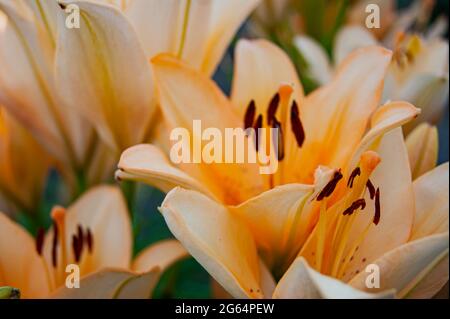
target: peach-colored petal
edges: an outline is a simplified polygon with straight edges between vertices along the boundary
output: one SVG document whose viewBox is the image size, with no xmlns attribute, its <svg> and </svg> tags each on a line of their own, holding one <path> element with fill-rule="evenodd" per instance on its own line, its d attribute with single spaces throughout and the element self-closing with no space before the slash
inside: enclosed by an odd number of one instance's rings
<svg viewBox="0 0 450 319">
<path fill-rule="evenodd" d="M 226 133 L 224 129 L 242 129 L 242 123 L 233 112 L 231 104 L 213 81 L 168 54 L 162 54 L 152 59 L 153 68 L 158 87 L 161 108 L 170 128 L 183 128 L 187 129 L 192 139 L 200 139 L 198 130 L 194 130 L 194 121 L 201 120 L 201 129 L 214 128 L 219 129 L 223 137 Z M 239 203 L 263 191 L 263 181 L 257 164 L 247 163 L 226 163 L 223 155 L 221 163 L 206 164 L 199 158 L 200 164 L 188 164 L 183 168 L 188 171 L 192 168 L 201 168 L 203 174 L 201 180 L 210 189 L 216 190 L 215 193 L 222 192 L 218 197 L 228 204 L 234 204 Z M 191 151 L 191 163 L 194 156 L 194 148 L 192 144 Z M 201 141 L 200 149 L 208 143 Z M 227 148 L 225 152 L 233 151 L 234 155 L 234 150 Z"/>
<path fill-rule="evenodd" d="M 364 136 L 355 150 L 349 165 L 349 170 L 353 169 L 357 164 L 362 154 L 374 144 L 384 134 L 410 121 L 415 118 L 420 114 L 420 110 L 416 108 L 412 105 L 406 102 L 390 102 L 378 108 L 371 118 L 371 128 Z"/>
<path fill-rule="evenodd" d="M 53 60 L 54 52 L 51 39 L 43 26 L 35 23 L 36 21 L 30 10 L 26 11 L 30 14 L 21 14 L 12 8 L 9 2 L 1 1 L 0 8 L 8 17 L 8 22 L 5 29 L 0 30 L 0 63 L 2 67 L 0 71 L 0 101 L 21 123 L 31 131 L 37 140 L 62 162 L 72 167 L 80 168 L 85 159 L 89 141 L 92 137 L 93 132 L 89 125 L 63 103 L 55 85 L 53 69 Z"/>
<path fill-rule="evenodd" d="M 168 160 L 161 150 L 151 144 L 146 145 L 138 145 L 126 150 L 122 155 L 118 167 L 119 169 L 116 173 L 116 178 L 120 180 L 132 180 L 146 183 L 157 187 L 166 193 L 177 186 L 197 190 L 214 198 L 214 196 L 201 184 L 196 180 L 181 170 L 176 168 L 170 164 Z"/>
<path fill-rule="evenodd" d="M 371 294 L 354 288 L 338 280 L 321 274 L 310 267 L 304 258 L 298 257 L 293 263 L 289 269 L 282 278 L 278 284 L 274 293 L 273 298 L 282 299 L 365 299 L 385 299 L 393 297 L 393 293 L 389 291 L 377 294 Z"/>
<path fill-rule="evenodd" d="M 377 41 L 373 35 L 365 28 L 358 26 L 345 26 L 339 30 L 336 36 L 334 49 L 333 52 L 334 63 L 338 65 L 344 61 L 344 60 L 353 50 L 369 46 L 377 45 Z"/>
<path fill-rule="evenodd" d="M 141 142 L 145 134 L 155 107 L 153 96 L 153 85 L 150 67 L 147 59 L 133 28 L 124 15 L 114 7 L 92 2 L 80 1 L 67 1 L 66 4 L 75 3 L 80 7 L 81 24 L 79 29 L 70 29 L 65 26 L 65 19 L 59 19 L 59 30 L 58 45 L 56 55 L 56 68 L 58 87 L 67 104 L 95 126 L 99 134 L 108 145 L 115 151 L 120 151 Z"/>
<path fill-rule="evenodd" d="M 293 86 L 294 91 L 293 95 L 296 102 L 301 102 L 303 95 L 303 89 L 300 82 L 295 68 L 286 53 L 274 44 L 265 40 L 240 40 L 237 45 L 235 55 L 236 59 L 231 98 L 234 106 L 239 117 L 243 123 L 245 113 L 250 102 L 254 99 L 256 106 L 256 114 L 262 113 L 265 117 L 270 101 L 278 91 L 282 84 L 289 84 Z M 280 110 L 283 119 L 287 110 Z"/>
<path fill-rule="evenodd" d="M 0 286 L 11 286 L 20 289 L 22 297 L 27 298 L 37 298 L 46 297 L 50 291 L 49 283 L 46 275 L 45 266 L 42 258 L 38 255 L 33 238 L 22 228 L 0 212 Z"/>
<path fill-rule="evenodd" d="M 170 230 L 196 260 L 235 298 L 263 297 L 260 278 L 259 262 L 255 244 L 251 234 L 243 223 L 224 207 L 198 192 L 176 188 L 168 193 L 160 208 Z"/>
<path fill-rule="evenodd" d="M 382 90 L 384 77 L 391 58 L 391 52 L 381 47 L 366 47 L 352 52 L 339 67 L 332 81 L 309 95 L 305 100 L 305 104 L 300 107 L 300 115 L 305 131 L 305 142 L 299 153 L 299 158 L 305 159 L 301 166 L 293 173 L 300 182 L 312 182 L 315 168 L 319 165 L 324 165 L 337 168 L 342 167 L 346 163 L 362 137 L 366 129 L 371 114 L 379 104 Z"/>
<path fill-rule="evenodd" d="M 414 181 L 414 189 L 416 206 L 414 223 L 410 240 L 413 240 L 439 233 L 448 232 L 449 228 L 449 166 L 448 162 L 437 167 Z"/>
<path fill-rule="evenodd" d="M 449 276 L 448 267 L 442 267 L 442 261 L 448 265 L 449 238 L 448 233 L 434 235 L 413 241 L 408 243 L 388 252 L 380 258 L 372 263 L 379 267 L 380 288 L 367 289 L 365 284 L 367 273 L 363 272 L 351 280 L 350 284 L 355 287 L 363 290 L 376 292 L 381 290 L 395 288 L 397 297 L 404 298 L 412 297 L 415 298 L 430 298 L 439 291 L 448 280 Z M 421 282 L 426 281 L 426 285 Z"/>
<path fill-rule="evenodd" d="M 291 252 L 292 247 L 287 247 L 288 244 L 293 245 L 292 239 L 297 237 L 297 232 L 299 219 L 307 200 L 313 193 L 314 187 L 310 185 L 292 184 L 279 186 L 250 199 L 238 206 L 229 208 L 245 222 L 252 233 L 261 254 L 267 264 L 271 267 L 277 262 Z"/>
<path fill-rule="evenodd" d="M 436 166 L 438 155 L 438 135 L 437 128 L 426 123 L 422 123 L 411 132 L 407 137 L 406 141 L 413 181 Z"/>
<path fill-rule="evenodd" d="M 63 299 L 147 299 L 151 297 L 151 294 L 160 276 L 160 270 L 154 269 L 142 274 L 136 274 L 128 271 L 117 269 L 104 269 L 82 278 L 80 281 L 80 288 L 74 289 L 63 287 L 52 293 L 52 298 Z"/>
<path fill-rule="evenodd" d="M 137 272 L 144 272 L 157 267 L 162 272 L 179 260 L 189 256 L 188 252 L 186 250 L 181 244 L 181 243 L 175 240 L 164 240 L 156 243 L 150 246 L 145 249 L 137 256 L 133 262 L 131 269 Z"/>
</svg>

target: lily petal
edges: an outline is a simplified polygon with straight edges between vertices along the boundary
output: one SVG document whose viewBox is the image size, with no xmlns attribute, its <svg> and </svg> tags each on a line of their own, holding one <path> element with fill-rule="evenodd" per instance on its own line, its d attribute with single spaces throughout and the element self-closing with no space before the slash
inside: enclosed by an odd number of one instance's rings
<svg viewBox="0 0 450 319">
<path fill-rule="evenodd" d="M 134 271 L 141 273 L 152 269 L 157 267 L 162 272 L 176 262 L 188 256 L 189 255 L 185 248 L 181 244 L 181 243 L 175 240 L 165 240 L 152 245 L 141 252 L 136 258 L 133 262 L 131 269 Z"/>
<path fill-rule="evenodd" d="M 119 169 L 116 173 L 116 178 L 120 180 L 130 180 L 143 182 L 157 187 L 163 191 L 168 192 L 175 187 L 178 186 L 189 189 L 197 190 L 214 198 L 212 194 L 196 180 L 181 170 L 176 168 L 171 165 L 163 152 L 153 145 L 148 144 L 146 145 L 139 145 L 132 147 L 124 152 L 121 157 L 118 167 Z"/>
<path fill-rule="evenodd" d="M 242 129 L 242 123 L 233 112 L 231 104 L 213 81 L 206 77 L 172 56 L 166 54 L 162 54 L 152 59 L 155 77 L 157 81 L 161 107 L 165 118 L 171 128 L 183 128 L 187 129 L 192 140 L 199 139 L 201 132 L 194 131 L 194 121 L 200 120 L 201 128 L 216 128 L 225 136 L 225 129 Z M 213 163 L 209 164 L 203 163 L 186 165 L 185 170 L 201 167 L 203 172 L 202 181 L 210 189 L 223 192 L 217 196 L 229 205 L 239 203 L 261 192 L 264 186 L 257 164 L 247 163 Z M 203 141 L 201 147 L 207 144 Z"/>
<path fill-rule="evenodd" d="M 449 278 L 448 265 L 449 238 L 448 233 L 434 235 L 413 241 L 399 247 L 387 253 L 372 263 L 379 267 L 380 288 L 367 289 L 365 284 L 367 273 L 363 272 L 351 280 L 350 284 L 355 287 L 363 290 L 376 292 L 385 289 L 395 288 L 397 291 L 397 296 L 401 298 L 409 297 L 418 298 L 430 298 L 439 291 Z M 446 263 L 447 267 L 442 267 Z M 423 284 L 424 280 L 427 285 Z"/>
<path fill-rule="evenodd" d="M 426 123 L 422 123 L 411 132 L 407 137 L 406 141 L 413 181 L 436 166 L 438 155 L 438 133 L 437 128 Z"/>
<path fill-rule="evenodd" d="M 35 248 L 35 244 L 33 239 L 24 229 L 17 225 L 2 213 L 0 211 L 0 286 L 10 286 L 17 287 L 21 292 L 23 298 L 39 298 L 47 296 L 50 291 L 43 259 L 39 256 Z"/>
<path fill-rule="evenodd" d="M 413 240 L 439 233 L 448 232 L 449 228 L 449 218 L 448 214 L 449 210 L 449 164 L 448 162 L 437 167 L 414 181 L 414 189 L 416 206 L 414 223 L 410 240 Z"/>
<path fill-rule="evenodd" d="M 336 36 L 335 42 L 334 55 L 334 61 L 335 65 L 341 64 L 350 53 L 356 49 L 357 49 L 369 46 L 377 45 L 378 41 L 375 39 L 374 35 L 365 28 L 358 26 L 347 26 L 340 29 Z"/>
<path fill-rule="evenodd" d="M 232 207 L 231 211 L 241 218 L 245 222 L 252 233 L 260 252 L 268 265 L 273 266 L 276 257 L 280 258 L 289 251 L 291 247 L 287 247 L 290 236 L 296 238 L 295 228 L 300 228 L 298 224 L 294 225 L 294 222 L 299 220 L 302 209 L 306 201 L 313 194 L 314 186 L 297 184 L 286 184 L 272 189 L 252 198 L 236 207 Z"/>
<path fill-rule="evenodd" d="M 312 38 L 305 36 L 296 36 L 294 40 L 295 45 L 305 59 L 308 65 L 308 70 L 312 78 L 318 81 L 319 84 L 323 85 L 327 83 L 331 80 L 332 76 L 332 68 L 327 54 L 321 45 Z"/>
<path fill-rule="evenodd" d="M 305 130 L 305 142 L 299 153 L 299 157 L 309 159 L 294 173 L 298 180 L 304 183 L 312 182 L 315 168 L 319 165 L 337 168 L 342 168 L 348 160 L 351 153 L 357 146 L 364 133 L 371 114 L 379 104 L 382 90 L 384 77 L 391 58 L 391 52 L 381 47 L 366 47 L 352 52 L 340 66 L 332 81 L 309 95 L 305 100 L 305 104 L 301 107 L 300 114 Z"/>
<path fill-rule="evenodd" d="M 124 270 L 116 269 L 104 269 L 100 271 L 84 277 L 80 280 L 80 287 L 76 289 L 69 289 L 64 286 L 57 290 L 52 295 L 53 298 L 62 299 L 146 299 L 150 298 L 152 292 L 158 281 L 160 274 L 159 270 L 155 269 L 143 274 L 138 275 Z"/>
<path fill-rule="evenodd" d="M 416 108 L 412 105 L 406 102 L 391 102 L 378 108 L 371 118 L 371 128 L 365 135 L 354 152 L 349 167 L 350 170 L 356 166 L 362 154 L 367 150 L 384 134 L 414 119 L 420 114 L 420 110 Z"/>
<path fill-rule="evenodd" d="M 65 26 L 65 19 L 59 19 L 58 24 L 59 36 L 56 57 L 56 70 L 59 89 L 67 104 L 82 115 L 95 126 L 99 134 L 109 146 L 116 151 L 123 150 L 130 146 L 142 142 L 155 108 L 153 97 L 153 85 L 151 72 L 147 59 L 135 32 L 125 16 L 114 7 L 86 1 L 67 1 L 66 4 L 74 3 L 80 8 L 81 24 L 80 29 L 70 29 Z M 116 44 L 121 42 L 120 49 Z M 83 68 L 78 67 L 83 64 Z"/>
<path fill-rule="evenodd" d="M 295 67 L 285 52 L 275 45 L 268 41 L 264 40 L 240 40 L 237 45 L 235 52 L 235 65 L 231 98 L 233 105 L 236 109 L 237 113 L 242 121 L 250 101 L 254 100 L 257 109 L 256 114 L 266 114 L 267 109 L 272 98 L 278 91 L 281 84 L 292 84 L 294 91 L 294 98 L 297 102 L 301 102 L 303 98 L 303 89 L 298 77 Z M 283 115 L 287 110 L 282 110 Z"/>
<path fill-rule="evenodd" d="M 255 244 L 251 234 L 243 223 L 224 207 L 198 192 L 176 188 L 168 193 L 160 209 L 170 230 L 189 252 L 234 298 L 246 298 L 250 297 L 259 298 L 263 297 L 260 280 L 259 262 Z"/>
<path fill-rule="evenodd" d="M 55 87 L 53 69 L 53 59 L 54 51 L 50 38 L 41 25 L 36 25 L 34 16 L 29 14 L 22 15 L 10 6 L 10 2 L 0 1 L 0 9 L 9 17 L 5 28 L 0 31 L 0 63 L 2 67 L 0 74 L 0 103 L 26 127 L 30 130 L 41 145 L 62 162 L 78 169 L 85 159 L 89 141 L 92 136 L 93 131 L 80 117 L 71 110 L 66 108 Z"/>
<path fill-rule="evenodd" d="M 321 274 L 310 267 L 303 257 L 298 257 L 294 262 L 279 282 L 273 295 L 273 298 L 280 299 L 317 299 L 321 298 L 328 299 L 377 299 L 382 298 L 384 299 L 393 297 L 393 292 L 388 291 L 378 294 L 370 294 L 352 287 L 338 280 Z"/>
<path fill-rule="evenodd" d="M 243 2 L 239 0 L 232 0 L 226 1 L 216 0 L 212 0 L 213 2 L 210 28 L 209 31 L 208 41 L 205 46 L 204 60 L 201 69 L 203 73 L 209 75 L 213 74 L 224 54 L 235 33 L 251 12 L 256 8 L 260 1 L 261 0 L 250 0 Z"/>
</svg>

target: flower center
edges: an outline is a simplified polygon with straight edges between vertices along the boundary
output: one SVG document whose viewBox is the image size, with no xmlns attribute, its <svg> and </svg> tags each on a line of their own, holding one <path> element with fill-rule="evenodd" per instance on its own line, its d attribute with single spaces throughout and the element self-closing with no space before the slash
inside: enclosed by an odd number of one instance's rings
<svg viewBox="0 0 450 319">
<path fill-rule="evenodd" d="M 89 269 L 91 263 L 94 246 L 94 238 L 90 228 L 84 228 L 79 224 L 71 236 L 66 236 L 66 210 L 61 207 L 55 207 L 52 211 L 51 215 L 53 222 L 51 241 L 47 243 L 51 245 L 49 256 L 44 256 L 45 232 L 43 229 L 39 229 L 36 239 L 36 251 L 43 259 L 49 287 L 53 290 L 64 284 L 67 265 L 72 264 L 79 265 L 81 273 L 88 271 L 81 271 Z M 67 238 L 71 238 L 71 252 L 67 242 Z"/>
<path fill-rule="evenodd" d="M 346 180 L 346 185 L 341 183 L 342 175 L 339 171 L 324 188 L 314 200 L 320 204 L 319 219 L 315 228 L 300 254 L 306 257 L 315 269 L 322 273 L 338 278 L 345 276 L 345 270 L 372 226 L 379 224 L 381 216 L 380 205 L 380 190 L 373 185 L 369 178 L 372 173 L 380 162 L 379 155 L 372 151 L 368 151 L 362 155 L 359 165 L 350 174 Z M 364 212 L 369 205 L 374 205 L 374 217 L 354 236 L 355 222 L 359 214 Z M 369 193 L 367 198 L 365 195 L 367 190 Z M 327 204 L 334 201 L 332 205 Z"/>
<path fill-rule="evenodd" d="M 268 153 L 267 150 L 276 149 L 275 156 L 270 159 L 272 161 L 277 161 L 279 169 L 273 174 L 267 176 L 267 183 L 268 189 L 283 184 L 284 161 L 286 156 L 290 156 L 303 146 L 305 138 L 305 132 L 300 117 L 299 107 L 296 100 L 292 98 L 293 89 L 291 85 L 284 84 L 279 87 L 278 92 L 274 94 L 267 107 L 265 114 L 261 113 L 257 113 L 257 107 L 254 100 L 250 101 L 244 116 L 244 129 L 253 128 L 255 132 L 254 141 L 256 151 Z M 277 129 L 277 134 L 272 136 L 266 140 L 262 140 L 258 133 L 258 129 L 264 129 Z M 293 139 L 287 138 L 286 134 L 292 134 L 295 143 L 290 142 Z"/>
</svg>

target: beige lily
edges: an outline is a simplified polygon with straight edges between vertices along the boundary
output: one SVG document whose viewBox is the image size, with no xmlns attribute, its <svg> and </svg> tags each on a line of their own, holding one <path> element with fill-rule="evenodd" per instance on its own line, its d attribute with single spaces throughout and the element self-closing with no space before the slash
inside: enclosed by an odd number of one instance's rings
<svg viewBox="0 0 450 319">
<path fill-rule="evenodd" d="M 170 192 L 161 206 L 161 210 L 171 231 L 216 280 L 234 297 L 268 297 L 280 295 L 282 278 L 275 291 L 275 281 L 293 272 L 289 266 L 298 264 L 295 258 L 319 236 L 320 248 L 318 252 L 324 266 L 315 266 L 321 273 L 329 275 L 338 256 L 328 256 L 331 243 L 339 246 L 339 255 L 347 255 L 355 242 L 360 242 L 358 251 L 370 262 L 407 243 L 413 223 L 414 197 L 407 153 L 399 126 L 418 116 L 419 110 L 406 102 L 392 102 L 377 109 L 381 96 L 383 80 L 391 58 L 390 52 L 377 46 L 355 51 L 342 64 L 330 83 L 304 98 L 294 67 L 282 51 L 267 41 L 242 41 L 237 45 L 235 74 L 231 103 L 220 91 L 214 83 L 183 63 L 165 54 L 152 59 L 163 113 L 172 126 L 190 128 L 194 119 L 201 119 L 204 127 L 230 128 L 242 126 L 240 118 L 248 119 L 250 113 L 261 114 L 263 127 L 270 118 L 282 128 L 285 154 L 276 173 L 268 178 L 260 175 L 253 164 L 184 164 L 177 168 L 171 165 L 160 150 L 150 145 L 141 145 L 131 148 L 122 154 L 117 177 L 145 182 Z M 328 286 L 337 286 L 340 290 L 327 295 L 337 297 L 373 297 L 345 284 L 348 278 L 333 279 L 310 270 L 307 274 L 313 274 Z M 373 199 L 367 198 L 366 209 L 359 215 L 357 207 L 349 216 L 341 214 L 364 196 L 370 176 L 371 184 L 381 189 L 381 196 L 373 194 Z M 337 230 L 341 234 L 331 242 L 329 233 Z M 357 217 L 352 230 L 342 229 Z M 351 175 L 355 187 L 345 186 Z M 439 242 L 445 251 L 446 241 L 443 237 Z M 298 284 L 296 289 L 314 289 Z M 354 179 L 357 166 L 361 175 Z M 393 296 L 392 292 L 374 296 Z M 393 283 L 389 288 L 402 289 Z M 299 281 L 286 280 L 294 285 Z M 346 267 L 357 267 L 353 262 Z M 304 135 L 298 133 L 303 126 Z M 365 130 L 370 121 L 370 131 Z M 339 267 L 333 272 L 343 272 Z M 338 184 L 339 177 L 346 177 Z M 183 112 L 188 107 L 191 112 Z"/>
<path fill-rule="evenodd" d="M 187 254 L 178 242 L 171 240 L 161 242 L 147 248 L 131 263 L 132 245 L 131 226 L 125 202 L 119 189 L 111 186 L 100 186 L 92 189 L 66 210 L 60 207 L 55 207 L 52 212 L 53 226 L 46 235 L 40 230 L 35 242 L 27 232 L 0 213 L 0 286 L 9 286 L 19 288 L 23 298 L 149 298 L 162 270 Z M 70 264 L 79 265 L 81 279 L 80 287 L 70 289 L 65 286 L 68 274 L 65 267 Z"/>
<path fill-rule="evenodd" d="M 238 27 L 259 1 L 253 0 L 243 2 L 236 0 L 231 1 L 211 0 L 204 1 L 178 0 L 159 1 L 155 0 L 136 0 L 132 1 L 104 1 L 100 2 L 76 1 L 65 1 L 64 4 L 76 4 L 80 7 L 81 21 L 80 30 L 65 29 L 63 18 L 59 22 L 58 27 L 59 33 L 56 57 L 56 67 L 61 91 L 70 106 L 87 116 L 105 142 L 116 152 L 122 151 L 128 147 L 148 140 L 156 134 L 155 130 L 160 121 L 155 119 L 157 99 L 154 93 L 154 86 L 148 59 L 160 52 L 173 52 L 209 76 L 213 73 Z"/>
<path fill-rule="evenodd" d="M 7 1 L 1 0 L 0 8 L 0 103 L 29 130 L 40 143 L 57 159 L 74 170 L 80 170 L 90 155 L 90 146 L 93 142 L 94 137 L 93 132 L 82 118 L 76 114 L 63 103 L 61 94 L 56 88 L 55 77 L 53 66 L 56 45 L 54 37 L 55 33 L 56 11 L 58 7 L 56 2 L 31 0 L 27 1 Z"/>
<path fill-rule="evenodd" d="M 385 46 L 394 50 L 393 59 L 387 75 L 383 96 L 383 101 L 394 100 L 402 100 L 410 102 L 422 110 L 421 116 L 404 128 L 407 133 L 423 121 L 434 124 L 440 120 L 448 100 L 449 89 L 449 48 L 448 41 L 440 38 L 442 25 L 440 20 L 427 32 L 422 34 L 407 32 L 409 26 L 418 21 L 422 11 L 419 1 L 395 23 L 391 27 L 389 33 L 382 42 Z M 333 63 L 329 61 L 328 57 L 323 48 L 314 40 L 304 35 L 297 36 L 295 40 L 296 46 L 308 62 L 310 76 L 322 85 L 329 82 L 335 69 L 332 65 L 339 65 L 352 50 L 366 46 L 374 45 L 379 42 L 372 33 L 363 26 L 353 25 L 344 27 L 339 31 L 336 37 L 333 54 Z"/>
<path fill-rule="evenodd" d="M 51 162 L 48 155 L 34 139 L 5 109 L 0 106 L 0 198 L 0 209 L 5 210 L 12 213 L 21 210 L 29 212 L 33 212 L 33 206 L 39 203 L 45 184 Z M 32 162 L 29 158 L 33 158 Z"/>
</svg>

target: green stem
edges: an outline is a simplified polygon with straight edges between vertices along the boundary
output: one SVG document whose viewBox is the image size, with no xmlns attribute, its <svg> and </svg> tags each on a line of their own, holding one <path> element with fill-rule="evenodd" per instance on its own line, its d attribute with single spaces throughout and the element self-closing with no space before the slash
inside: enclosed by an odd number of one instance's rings
<svg viewBox="0 0 450 319">
<path fill-rule="evenodd" d="M 123 181 L 121 185 L 124 196 L 125 197 L 129 212 L 131 219 L 132 220 L 133 220 L 134 206 L 136 192 L 137 188 L 137 184 L 135 182 L 129 181 Z"/>
</svg>

